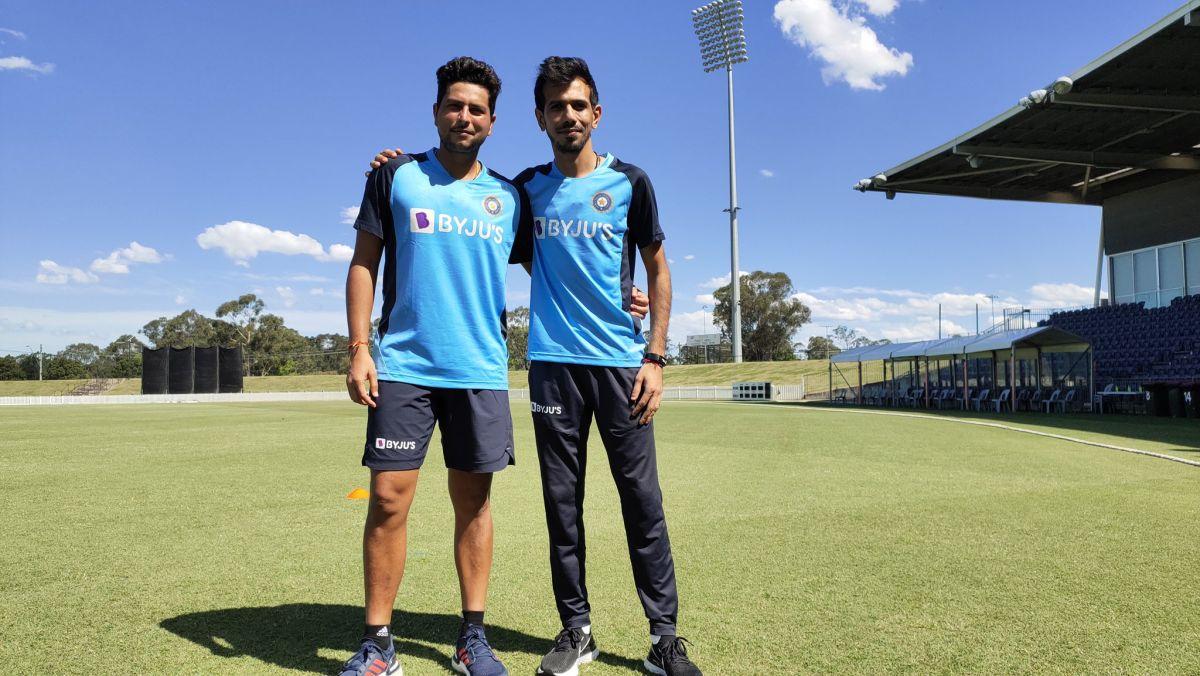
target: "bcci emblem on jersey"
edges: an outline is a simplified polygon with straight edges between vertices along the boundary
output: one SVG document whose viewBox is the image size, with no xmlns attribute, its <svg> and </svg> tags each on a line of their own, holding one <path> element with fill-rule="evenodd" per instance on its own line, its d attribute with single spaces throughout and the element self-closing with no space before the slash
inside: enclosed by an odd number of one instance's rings
<svg viewBox="0 0 1200 676">
<path fill-rule="evenodd" d="M 593 195 L 591 202 L 595 211 L 602 213 L 608 212 L 613 207 L 613 198 L 606 192 L 601 191 Z"/>
<path fill-rule="evenodd" d="M 431 209 L 420 209 L 414 208 L 410 210 L 410 231 L 416 233 L 433 233 L 435 229 L 434 224 L 434 211 Z"/>
<path fill-rule="evenodd" d="M 483 202 L 483 208 L 490 216 L 498 216 L 502 210 L 502 204 L 498 197 L 494 196 L 487 196 Z"/>
</svg>

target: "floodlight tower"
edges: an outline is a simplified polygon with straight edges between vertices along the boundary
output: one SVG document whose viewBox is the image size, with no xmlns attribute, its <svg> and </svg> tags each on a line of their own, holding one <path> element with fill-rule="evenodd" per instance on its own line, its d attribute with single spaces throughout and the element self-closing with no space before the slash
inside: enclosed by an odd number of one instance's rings
<svg viewBox="0 0 1200 676">
<path fill-rule="evenodd" d="M 730 204 L 728 211 L 730 219 L 731 255 L 731 310 L 732 356 L 735 363 L 742 363 L 742 350 L 738 240 L 735 146 L 733 84 L 733 65 L 748 61 L 745 35 L 743 27 L 744 16 L 742 0 L 715 0 L 692 11 L 693 24 L 699 43 L 704 71 L 710 72 L 724 68 L 727 74 L 728 96 L 729 158 Z"/>
</svg>

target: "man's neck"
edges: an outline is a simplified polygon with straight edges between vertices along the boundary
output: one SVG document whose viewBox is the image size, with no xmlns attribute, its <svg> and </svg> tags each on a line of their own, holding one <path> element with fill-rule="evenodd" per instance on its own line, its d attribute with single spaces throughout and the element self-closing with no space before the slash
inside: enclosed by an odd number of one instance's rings
<svg viewBox="0 0 1200 676">
<path fill-rule="evenodd" d="M 567 152 L 561 151 L 555 146 L 554 151 L 554 164 L 565 177 L 580 178 L 586 176 L 596 169 L 599 163 L 598 155 L 594 151 L 591 139 L 589 139 L 583 148 L 576 152 Z"/>
<path fill-rule="evenodd" d="M 477 165 L 477 152 L 466 153 L 450 152 L 443 147 L 439 146 L 436 152 L 437 160 L 451 177 L 457 180 L 470 180 L 477 176 L 483 167 Z"/>
</svg>

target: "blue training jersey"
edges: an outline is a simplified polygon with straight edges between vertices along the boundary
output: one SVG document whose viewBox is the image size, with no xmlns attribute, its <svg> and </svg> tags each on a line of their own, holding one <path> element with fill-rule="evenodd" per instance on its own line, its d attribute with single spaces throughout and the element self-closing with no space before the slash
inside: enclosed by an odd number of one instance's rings
<svg viewBox="0 0 1200 676">
<path fill-rule="evenodd" d="M 618 367 L 639 366 L 646 346 L 640 321 L 629 314 L 632 285 L 638 250 L 663 240 L 653 188 L 645 172 L 608 154 L 594 171 L 582 178 L 565 177 L 552 163 L 524 170 L 513 182 L 528 195 L 533 218 L 533 231 L 524 231 L 513 252 L 514 263 L 532 261 L 532 271 L 528 355 L 529 360 Z"/>
<path fill-rule="evenodd" d="M 401 155 L 371 172 L 355 227 L 383 239 L 385 246 L 382 311 L 378 329 L 379 339 L 375 362 L 380 379 L 443 388 L 508 390 L 505 304 L 506 271 L 519 228 L 530 228 L 528 202 L 509 180 L 484 167 L 474 180 L 455 180 L 438 162 L 435 149 L 422 153 Z"/>
</svg>

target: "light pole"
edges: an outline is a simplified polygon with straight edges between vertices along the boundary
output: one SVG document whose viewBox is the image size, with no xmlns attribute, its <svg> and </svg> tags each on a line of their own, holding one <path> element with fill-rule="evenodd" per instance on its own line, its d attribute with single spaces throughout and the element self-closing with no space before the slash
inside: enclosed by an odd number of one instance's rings
<svg viewBox="0 0 1200 676">
<path fill-rule="evenodd" d="M 733 65 L 748 60 L 743 22 L 744 18 L 742 0 L 715 0 L 692 11 L 692 20 L 699 43 L 704 71 L 710 72 L 724 68 L 727 74 L 728 103 L 730 205 L 728 211 L 730 219 L 731 255 L 731 323 L 732 355 L 734 364 L 742 362 L 742 347 L 737 213 L 739 208 L 737 204 L 733 88 Z"/>
<path fill-rule="evenodd" d="M 994 328 L 995 324 L 994 301 L 999 297 L 994 294 L 988 294 L 986 297 L 990 300 L 991 322 L 991 327 Z M 1004 328 L 1007 330 L 1007 326 Z"/>
<path fill-rule="evenodd" d="M 705 364 L 709 363 L 707 338 L 708 333 L 707 316 L 708 305 L 702 305 L 702 331 L 705 336 L 704 340 Z"/>
</svg>

